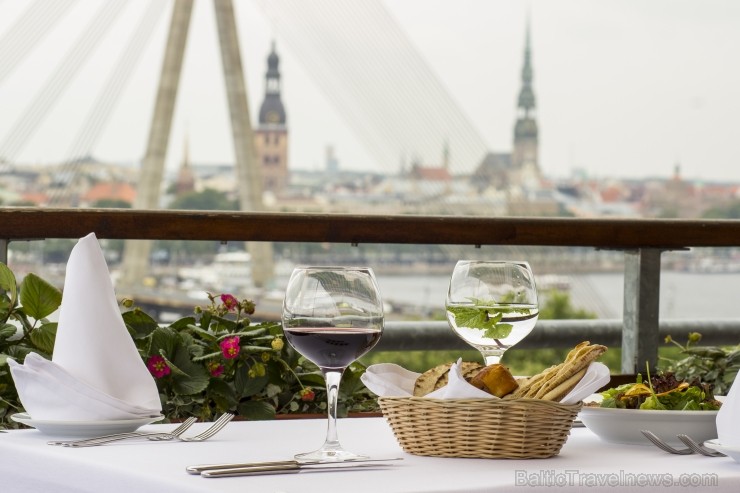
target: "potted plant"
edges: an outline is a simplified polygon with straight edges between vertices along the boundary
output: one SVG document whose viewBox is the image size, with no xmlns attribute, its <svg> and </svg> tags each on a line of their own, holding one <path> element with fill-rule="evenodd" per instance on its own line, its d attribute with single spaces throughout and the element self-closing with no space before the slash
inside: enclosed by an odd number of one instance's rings
<svg viewBox="0 0 740 493">
<path fill-rule="evenodd" d="M 281 325 L 275 322 L 252 323 L 249 317 L 254 311 L 254 302 L 227 294 L 206 293 L 208 304 L 194 308 L 193 314 L 165 325 L 159 323 L 128 299 L 122 300 L 122 316 L 143 360 L 158 385 L 164 416 L 173 422 L 191 416 L 204 420 L 228 411 L 244 419 L 273 419 L 279 416 L 325 413 L 325 384 L 319 369 L 292 349 L 285 341 Z M 17 427 L 8 417 L 23 410 L 7 365 L 8 357 L 20 362 L 32 351 L 50 359 L 58 326 L 48 318 L 60 307 L 62 297 L 60 290 L 34 274 L 27 274 L 19 286 L 12 271 L 0 262 L 0 354 L 0 427 Z M 355 362 L 344 374 L 341 388 L 340 415 L 358 412 L 378 412 L 377 398 L 359 381 L 365 366 Z"/>
<path fill-rule="evenodd" d="M 676 345 L 680 350 L 681 358 L 660 358 L 665 362 L 664 369 L 675 373 L 676 379 L 689 381 L 696 380 L 712 385 L 714 395 L 726 395 L 734 381 L 740 368 L 740 345 L 731 347 L 703 346 L 696 345 L 700 342 L 702 335 L 696 331 L 688 334 L 686 345 L 682 345 L 673 339 L 670 335 L 665 338 L 665 342 Z"/>
</svg>

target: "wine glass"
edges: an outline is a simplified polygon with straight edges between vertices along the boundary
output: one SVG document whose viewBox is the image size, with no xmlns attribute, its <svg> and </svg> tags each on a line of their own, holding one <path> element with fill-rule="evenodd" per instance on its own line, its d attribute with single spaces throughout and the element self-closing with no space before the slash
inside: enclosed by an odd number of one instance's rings
<svg viewBox="0 0 740 493">
<path fill-rule="evenodd" d="M 328 425 L 325 443 L 316 451 L 295 455 L 298 461 L 338 461 L 359 459 L 365 457 L 343 449 L 339 442 L 336 427 L 338 392 L 342 374 L 348 366 L 375 346 L 381 337 L 384 325 L 383 306 L 374 273 L 369 267 L 297 267 L 293 271 L 289 280 L 283 305 L 282 321 L 287 341 L 300 353 L 319 367 L 325 378 L 328 402 Z"/>
<path fill-rule="evenodd" d="M 448 322 L 457 335 L 469 344 L 480 351 L 487 365 L 499 363 L 505 351 L 528 335 L 534 327 L 539 313 L 536 287 L 533 274 L 528 263 L 523 261 L 482 261 L 460 260 L 456 265 L 453 271 L 446 300 L 446 311 Z"/>
</svg>

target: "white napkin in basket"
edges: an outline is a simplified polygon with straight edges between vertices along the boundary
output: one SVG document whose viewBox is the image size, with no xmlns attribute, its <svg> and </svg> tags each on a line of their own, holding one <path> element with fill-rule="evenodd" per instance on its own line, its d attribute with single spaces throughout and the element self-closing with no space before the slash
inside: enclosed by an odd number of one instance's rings
<svg viewBox="0 0 740 493">
<path fill-rule="evenodd" d="M 722 405 L 717 413 L 716 424 L 719 443 L 725 446 L 732 447 L 740 447 L 740 428 L 737 423 L 740 416 L 740 374 L 738 372 L 727 395 L 723 400 Z"/>
<path fill-rule="evenodd" d="M 156 384 L 141 358 L 121 316 L 106 262 L 95 235 L 91 233 L 79 241 L 72 251 L 68 262 L 52 362 L 34 353 L 29 354 L 22 365 L 9 359 L 10 368 L 20 399 L 29 415 L 36 420 L 53 420 L 76 421 L 134 419 L 161 414 L 161 405 Z"/>
<path fill-rule="evenodd" d="M 413 396 L 414 384 L 420 373 L 409 371 L 396 364 L 384 363 L 369 366 L 360 378 L 367 388 L 379 396 L 392 397 L 404 397 Z M 469 384 L 462 376 L 460 366 L 462 361 L 460 358 L 450 369 L 448 384 L 424 397 L 431 398 L 448 399 L 457 398 L 498 398 Z M 577 386 L 560 401 L 564 404 L 574 404 L 595 392 L 609 382 L 609 369 L 603 363 L 595 362 L 590 364 L 588 370 Z"/>
</svg>

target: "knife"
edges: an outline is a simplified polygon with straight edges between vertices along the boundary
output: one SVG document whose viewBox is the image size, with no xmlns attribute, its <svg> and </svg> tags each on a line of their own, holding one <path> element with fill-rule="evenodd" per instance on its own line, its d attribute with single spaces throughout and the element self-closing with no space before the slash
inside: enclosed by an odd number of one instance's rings
<svg viewBox="0 0 740 493">
<path fill-rule="evenodd" d="M 244 463 L 228 463 L 216 464 L 194 465 L 186 467 L 186 472 L 190 474 L 196 475 L 211 471 L 234 469 L 247 469 L 274 468 L 299 471 L 302 467 L 319 466 L 332 466 L 347 467 L 346 464 L 355 464 L 376 463 L 381 462 L 403 460 L 403 457 L 394 457 L 390 458 L 379 458 L 361 459 L 346 461 L 301 461 L 293 460 L 262 462 Z M 380 465 L 378 464 L 365 464 L 368 465 Z"/>
<path fill-rule="evenodd" d="M 384 467 L 391 466 L 391 464 L 372 463 L 355 463 L 356 461 L 341 463 L 339 462 L 303 463 L 280 464 L 263 466 L 253 466 L 237 468 L 221 469 L 214 469 L 203 471 L 200 477 L 210 478 L 276 474 L 291 474 L 311 471 L 315 472 L 328 470 L 331 471 L 364 469 L 366 470 L 375 469 L 381 469 Z"/>
</svg>

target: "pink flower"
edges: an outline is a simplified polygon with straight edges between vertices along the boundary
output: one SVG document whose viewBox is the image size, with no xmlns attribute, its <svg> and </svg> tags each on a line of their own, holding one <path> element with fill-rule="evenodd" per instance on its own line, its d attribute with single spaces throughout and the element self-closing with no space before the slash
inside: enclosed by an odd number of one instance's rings
<svg viewBox="0 0 740 493">
<path fill-rule="evenodd" d="M 237 357 L 240 350 L 240 346 L 239 344 L 240 340 L 239 336 L 232 336 L 234 337 L 229 337 L 223 340 L 219 344 L 223 354 L 224 358 L 229 359 L 233 359 Z"/>
<path fill-rule="evenodd" d="M 239 306 L 239 302 L 233 295 L 229 294 L 221 294 L 220 297 L 222 303 L 226 309 L 230 312 L 235 311 Z"/>
<path fill-rule="evenodd" d="M 209 361 L 206 366 L 211 376 L 216 377 L 220 376 L 224 371 L 224 366 L 221 364 L 215 361 Z"/>
<path fill-rule="evenodd" d="M 158 355 L 152 355 L 147 362 L 147 366 L 151 374 L 156 378 L 160 378 L 171 373 L 171 370 L 162 356 Z"/>
</svg>

